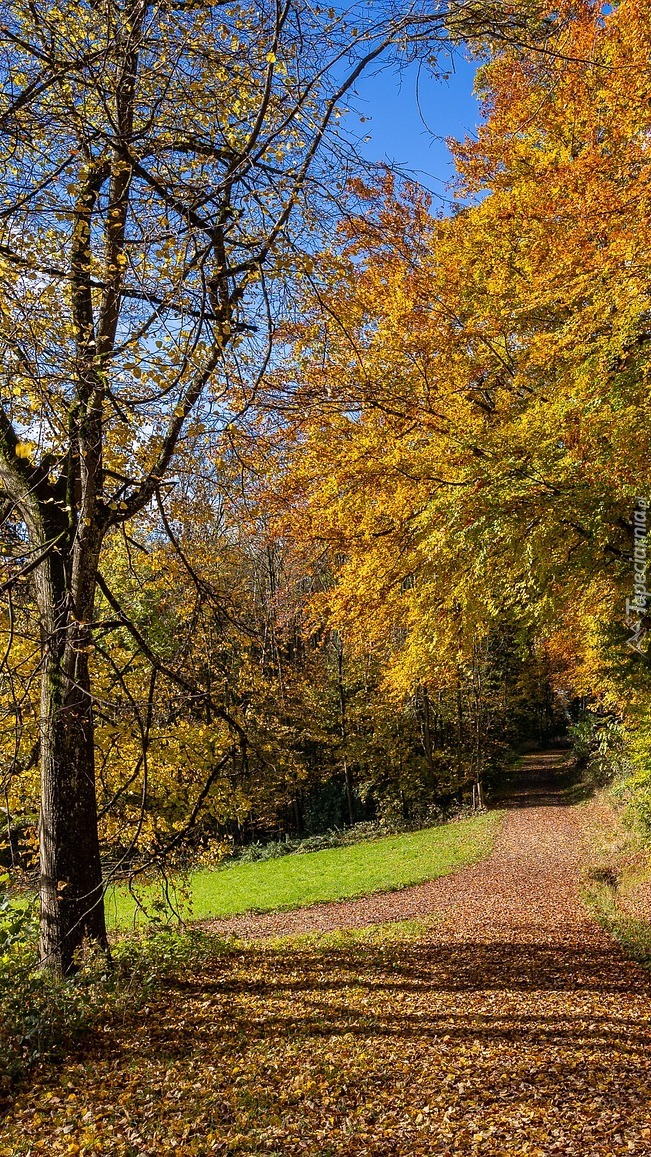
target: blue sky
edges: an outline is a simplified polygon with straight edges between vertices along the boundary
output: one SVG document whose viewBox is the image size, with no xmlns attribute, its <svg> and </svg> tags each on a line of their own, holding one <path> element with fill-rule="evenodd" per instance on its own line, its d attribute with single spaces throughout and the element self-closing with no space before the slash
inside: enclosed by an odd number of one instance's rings
<svg viewBox="0 0 651 1157">
<path fill-rule="evenodd" d="M 438 197 L 447 198 L 446 186 L 453 174 L 453 167 L 445 139 L 449 135 L 461 138 L 473 133 L 480 120 L 479 104 L 472 91 L 476 65 L 458 55 L 449 65 L 455 69 L 447 80 L 434 78 L 425 70 L 413 65 L 399 75 L 389 70 L 363 77 L 356 86 L 357 98 L 354 103 L 361 114 L 371 119 L 359 129 L 372 139 L 362 146 L 365 156 L 372 160 L 388 160 L 412 171 L 417 178 Z"/>
</svg>

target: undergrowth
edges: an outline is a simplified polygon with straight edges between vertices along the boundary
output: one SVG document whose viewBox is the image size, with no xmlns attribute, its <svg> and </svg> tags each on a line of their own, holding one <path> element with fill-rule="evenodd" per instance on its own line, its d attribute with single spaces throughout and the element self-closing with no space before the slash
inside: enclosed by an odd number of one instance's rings
<svg viewBox="0 0 651 1157">
<path fill-rule="evenodd" d="M 371 841 L 390 835 L 404 834 L 440 826 L 453 820 L 469 818 L 477 814 L 469 806 L 455 803 L 446 809 L 433 805 L 417 820 L 377 820 L 360 822 L 345 828 L 334 827 L 321 834 L 275 840 L 264 842 L 256 841 L 235 849 L 222 863 L 221 867 L 226 868 L 238 863 L 253 863 L 290 855 L 297 855 Z"/>
<path fill-rule="evenodd" d="M 617 906 L 615 889 L 610 882 L 593 878 L 586 894 L 587 902 L 601 926 L 615 938 L 630 956 L 648 968 L 651 968 L 651 923 L 621 912 Z"/>
<path fill-rule="evenodd" d="M 154 991 L 166 977 L 179 974 L 224 950 L 224 946 L 216 939 L 192 930 L 180 934 L 168 929 L 123 939 L 115 944 L 110 962 L 103 953 L 87 949 L 74 976 L 65 980 L 39 968 L 37 964 L 37 923 L 36 906 L 33 901 L 16 901 L 4 896 L 0 901 L 0 1092 L 4 1092 L 37 1062 L 58 1060 L 90 1030 L 107 1020 L 130 1013 Z"/>
</svg>

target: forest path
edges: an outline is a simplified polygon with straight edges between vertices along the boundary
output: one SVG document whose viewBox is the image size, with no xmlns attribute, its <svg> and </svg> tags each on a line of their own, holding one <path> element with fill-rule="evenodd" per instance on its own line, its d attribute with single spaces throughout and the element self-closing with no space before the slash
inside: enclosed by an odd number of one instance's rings
<svg viewBox="0 0 651 1157">
<path fill-rule="evenodd" d="M 553 942 L 559 934 L 566 938 L 588 933 L 594 924 L 578 900 L 579 873 L 585 852 L 581 837 L 585 823 L 582 810 L 567 804 L 565 788 L 568 752 L 541 752 L 523 758 L 515 784 L 498 804 L 506 809 L 490 856 L 454 873 L 429 882 L 386 893 L 378 893 L 349 900 L 320 903 L 289 911 L 245 915 L 204 921 L 202 927 L 221 936 L 232 934 L 250 939 L 360 928 L 385 922 L 437 917 L 437 932 L 449 942 L 475 941 L 487 944 L 506 941 Z"/>
<path fill-rule="evenodd" d="M 512 1157 L 651 1155 L 651 975 L 628 958 L 591 918 L 580 898 L 580 883 L 588 828 L 585 808 L 568 805 L 561 790 L 548 786 L 559 757 L 545 754 L 526 759 L 519 790 L 511 797 L 490 858 L 449 877 L 391 896 L 318 907 L 302 913 L 303 927 L 329 928 L 334 918 L 357 927 L 366 920 L 427 916 L 427 927 L 409 930 L 400 925 L 286 941 L 235 941 L 184 967 L 143 1005 L 113 1019 L 60 1068 L 45 1067 L 17 1098 L 0 1132 L 0 1157 L 34 1154 L 97 1153 L 128 1157 L 270 1154 L 280 1157 L 431 1157 Z M 297 913 L 286 913 L 272 929 L 267 916 L 245 926 L 250 935 L 296 929 Z"/>
</svg>

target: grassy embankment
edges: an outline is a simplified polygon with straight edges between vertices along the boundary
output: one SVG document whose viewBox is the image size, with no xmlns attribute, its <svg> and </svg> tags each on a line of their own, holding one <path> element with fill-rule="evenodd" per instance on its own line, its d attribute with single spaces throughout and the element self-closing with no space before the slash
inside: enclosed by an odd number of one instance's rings
<svg viewBox="0 0 651 1157">
<path fill-rule="evenodd" d="M 622 945 L 629 954 L 647 966 L 651 966 L 651 856 L 648 844 L 636 828 L 625 822 L 624 810 L 607 790 L 601 790 L 587 806 L 591 813 L 590 841 L 586 851 L 585 898 L 599 921 Z"/>
<path fill-rule="evenodd" d="M 372 893 L 398 889 L 445 875 L 488 855 L 499 816 L 494 812 L 432 828 L 315 852 L 289 855 L 276 859 L 254 863 L 238 863 L 215 870 L 202 869 L 192 872 L 174 891 L 183 917 L 198 920 L 214 917 L 226 917 L 250 911 L 268 911 L 296 908 L 316 902 L 338 900 Z M 107 898 L 107 915 L 111 926 L 126 928 L 143 916 L 137 914 L 133 899 L 125 888 L 115 888 Z M 148 911 L 154 913 L 162 898 L 160 883 L 139 887 L 138 897 Z"/>
</svg>

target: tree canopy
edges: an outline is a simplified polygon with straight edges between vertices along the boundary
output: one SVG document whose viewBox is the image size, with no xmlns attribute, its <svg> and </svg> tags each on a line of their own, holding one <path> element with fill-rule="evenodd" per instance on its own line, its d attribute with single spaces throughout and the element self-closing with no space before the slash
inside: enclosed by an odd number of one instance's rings
<svg viewBox="0 0 651 1157">
<path fill-rule="evenodd" d="M 106 3 L 4 4 L 0 21 L 2 176 L 0 244 L 0 481 L 4 658 L 1 743 L 9 856 L 28 860 L 39 810 L 43 960 L 66 972 L 85 936 L 107 945 L 101 897 L 113 873 L 165 867 L 188 854 L 216 859 L 236 841 L 392 814 L 410 822 L 469 794 L 477 803 L 519 739 L 553 734 L 587 702 L 626 731 L 631 748 L 630 798 L 646 800 L 647 691 L 646 618 L 640 614 L 632 650 L 625 609 L 633 591 L 632 542 L 635 503 L 647 493 L 649 304 L 648 62 L 651 21 L 643 3 L 518 4 L 354 5 L 345 12 L 302 4 Z M 361 165 L 355 138 L 354 84 L 366 67 L 417 58 L 434 69 L 463 42 L 479 57 L 484 120 L 476 138 L 455 144 L 458 208 L 442 217 L 419 186 Z"/>
</svg>

